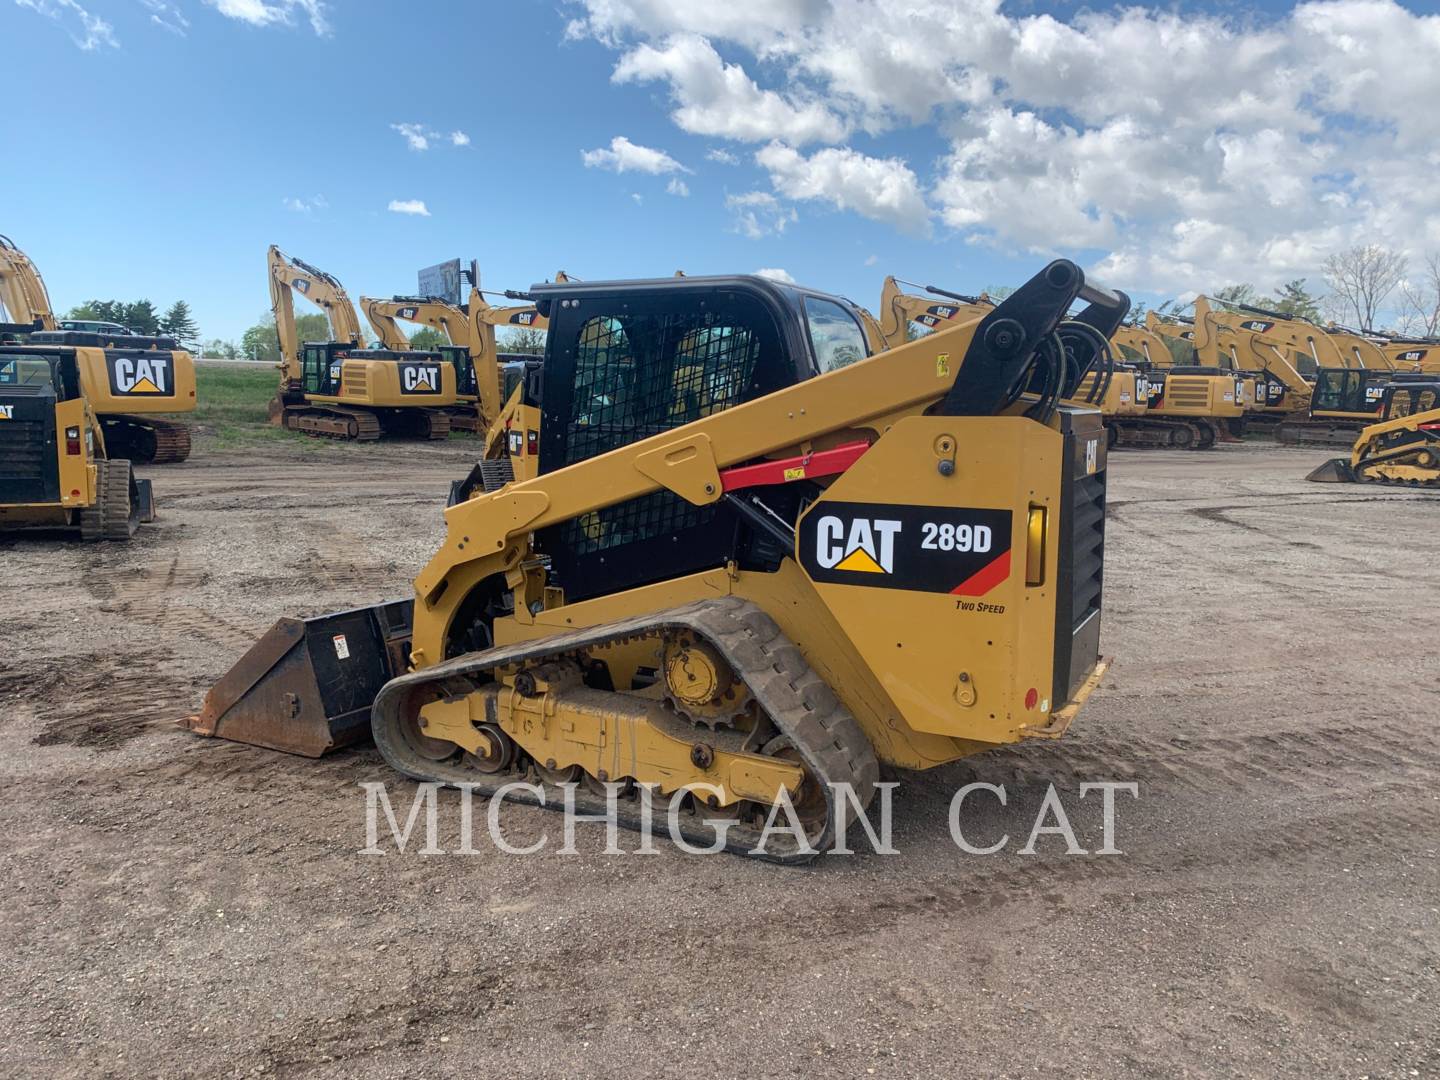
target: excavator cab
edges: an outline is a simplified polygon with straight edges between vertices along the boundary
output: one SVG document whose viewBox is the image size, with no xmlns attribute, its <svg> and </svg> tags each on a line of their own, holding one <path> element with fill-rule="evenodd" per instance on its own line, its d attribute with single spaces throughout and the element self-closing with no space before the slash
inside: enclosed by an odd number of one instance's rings
<svg viewBox="0 0 1440 1080">
<path fill-rule="evenodd" d="M 1376 415 L 1387 387 L 1391 384 L 1393 373 L 1387 370 L 1326 368 L 1317 371 L 1311 409 L 1312 416 L 1319 418 L 1368 418 Z"/>
</svg>

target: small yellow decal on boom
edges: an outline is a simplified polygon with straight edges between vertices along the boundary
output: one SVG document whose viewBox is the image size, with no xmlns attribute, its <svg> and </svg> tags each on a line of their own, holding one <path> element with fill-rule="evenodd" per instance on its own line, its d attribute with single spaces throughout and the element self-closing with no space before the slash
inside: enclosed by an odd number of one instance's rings
<svg viewBox="0 0 1440 1080">
<path fill-rule="evenodd" d="M 937 378 L 949 376 L 949 358 L 948 353 L 937 354 L 936 363 Z"/>
</svg>

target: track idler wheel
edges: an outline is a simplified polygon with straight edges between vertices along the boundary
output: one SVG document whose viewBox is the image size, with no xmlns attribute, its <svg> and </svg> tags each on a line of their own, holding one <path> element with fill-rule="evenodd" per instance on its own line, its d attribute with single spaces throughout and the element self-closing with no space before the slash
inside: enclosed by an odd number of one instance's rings
<svg viewBox="0 0 1440 1080">
<path fill-rule="evenodd" d="M 1196 433 L 1189 425 L 1176 425 L 1171 431 L 1169 445 L 1178 449 L 1191 449 L 1195 443 Z"/>
</svg>

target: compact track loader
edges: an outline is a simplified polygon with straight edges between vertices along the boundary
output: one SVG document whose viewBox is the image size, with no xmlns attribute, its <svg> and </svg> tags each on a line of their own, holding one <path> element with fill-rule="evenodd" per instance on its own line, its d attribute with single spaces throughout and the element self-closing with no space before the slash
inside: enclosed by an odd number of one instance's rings
<svg viewBox="0 0 1440 1080">
<path fill-rule="evenodd" d="M 1440 489 L 1440 378 L 1433 374 L 1397 374 L 1393 381 L 1383 389 L 1378 420 L 1360 433 L 1348 458 L 1333 458 L 1310 473 L 1306 480 L 1321 482 L 1362 482 Z"/>
<path fill-rule="evenodd" d="M 1067 401 L 1129 306 L 1126 297 L 1088 285 L 1073 262 L 1056 261 L 987 314 L 871 356 L 857 308 L 832 296 L 754 276 L 534 285 L 530 295 L 549 321 L 538 475 L 449 507 L 445 543 L 415 580 L 413 598 L 274 626 L 209 693 L 190 730 L 313 756 L 371 735 L 386 760 L 405 776 L 496 791 L 515 780 L 533 783 L 520 796 L 554 806 L 565 784 L 585 812 L 603 812 L 612 793 L 623 824 L 642 827 L 636 787 L 689 801 L 685 837 L 753 854 L 767 818 L 789 803 L 806 834 L 771 838 L 763 857 L 799 863 L 833 844 L 837 819 L 870 802 L 882 766 L 924 769 L 1002 745 L 1061 736 L 1099 680 L 1107 445 L 1099 411 Z M 1090 302 L 1078 321 L 1066 317 L 1077 298 Z"/>
<path fill-rule="evenodd" d="M 105 358 L 86 355 L 103 350 L 82 346 L 0 344 L 0 529 L 77 529 L 84 540 L 129 540 L 141 522 L 154 519 L 154 503 L 149 481 L 135 477 L 129 460 L 109 457 L 101 424 L 84 392 L 82 369 L 87 360 L 103 362 Z"/>
</svg>

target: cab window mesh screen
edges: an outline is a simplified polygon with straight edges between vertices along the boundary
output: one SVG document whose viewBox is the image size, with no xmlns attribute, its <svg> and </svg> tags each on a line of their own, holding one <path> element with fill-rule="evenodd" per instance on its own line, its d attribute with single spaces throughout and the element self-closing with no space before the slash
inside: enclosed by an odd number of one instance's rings
<svg viewBox="0 0 1440 1080">
<path fill-rule="evenodd" d="M 573 395 L 563 464 L 572 464 L 681 426 L 739 403 L 753 379 L 761 345 L 750 328 L 726 324 L 720 315 L 688 313 L 594 317 L 583 324 L 577 344 Z M 576 519 L 565 526 L 564 542 L 577 554 L 594 552 L 668 535 L 706 522 L 714 515 L 714 507 L 696 507 L 667 491 L 626 502 Z"/>
</svg>

